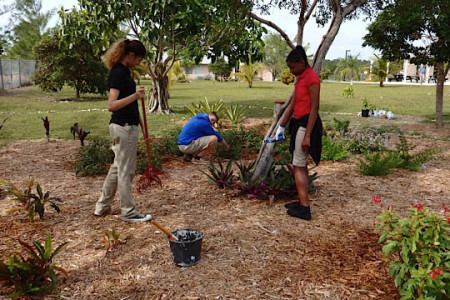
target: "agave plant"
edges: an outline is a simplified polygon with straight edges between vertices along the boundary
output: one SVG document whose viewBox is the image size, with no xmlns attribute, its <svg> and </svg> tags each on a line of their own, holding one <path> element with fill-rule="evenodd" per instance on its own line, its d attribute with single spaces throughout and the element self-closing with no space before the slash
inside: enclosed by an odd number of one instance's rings
<svg viewBox="0 0 450 300">
<path fill-rule="evenodd" d="M 232 165 L 233 161 L 229 160 L 228 164 L 225 166 L 220 159 L 219 161 L 218 159 L 218 163 L 217 167 L 213 162 L 211 162 L 209 167 L 208 168 L 208 172 L 202 171 L 208 178 L 211 183 L 216 184 L 219 188 L 223 189 L 232 184 L 233 182 L 234 177 L 234 173 L 232 169 Z"/>
</svg>

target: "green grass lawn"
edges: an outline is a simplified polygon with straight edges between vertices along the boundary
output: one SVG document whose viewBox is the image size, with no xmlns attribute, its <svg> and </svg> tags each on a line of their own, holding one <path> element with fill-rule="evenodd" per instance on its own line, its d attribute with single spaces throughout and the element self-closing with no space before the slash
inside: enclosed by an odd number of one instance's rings
<svg viewBox="0 0 450 300">
<path fill-rule="evenodd" d="M 0 131 L 0 145 L 18 140 L 44 138 L 45 132 L 41 118 L 46 116 L 50 119 L 51 138 L 71 138 L 70 127 L 77 121 L 84 129 L 92 132 L 87 138 L 97 136 L 108 137 L 108 123 L 111 115 L 106 109 L 106 97 L 100 97 L 96 95 L 83 95 L 83 100 L 74 102 L 75 92 L 67 87 L 57 93 L 46 93 L 41 91 L 35 86 L 6 91 L 0 95 L 0 123 L 7 115 L 9 119 Z M 153 136 L 159 136 L 180 126 L 175 121 L 191 116 L 185 112 L 185 106 L 202 100 L 206 97 L 211 103 L 222 99 L 226 105 L 239 104 L 247 107 L 246 117 L 271 117 L 273 112 L 273 102 L 287 100 L 292 91 L 293 85 L 287 86 L 277 82 L 254 82 L 253 88 L 248 88 L 248 84 L 241 82 L 192 81 L 194 82 L 173 85 L 170 91 L 171 98 L 169 103 L 175 113 L 171 115 L 148 115 L 149 129 Z M 435 86 L 414 86 L 388 85 L 382 88 L 374 84 L 354 84 L 354 98 L 346 98 L 340 95 L 347 84 L 326 82 L 321 85 L 321 114 L 326 122 L 338 114 L 340 119 L 348 119 L 352 121 L 362 120 L 355 115 L 361 110 L 362 97 L 367 97 L 369 102 L 380 108 L 386 108 L 400 115 L 420 116 L 432 121 L 435 116 Z M 444 95 L 444 116 L 446 124 L 450 123 L 449 88 L 445 86 Z M 149 89 L 150 81 L 144 81 L 140 83 Z"/>
</svg>

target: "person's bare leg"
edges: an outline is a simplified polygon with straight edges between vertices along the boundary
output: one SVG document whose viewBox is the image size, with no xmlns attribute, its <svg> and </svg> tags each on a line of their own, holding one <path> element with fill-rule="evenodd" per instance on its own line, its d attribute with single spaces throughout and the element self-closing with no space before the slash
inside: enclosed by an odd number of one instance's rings
<svg viewBox="0 0 450 300">
<path fill-rule="evenodd" d="M 308 189 L 308 169 L 306 165 L 306 167 L 302 167 L 294 166 L 294 173 L 296 186 L 298 193 L 300 204 L 303 206 L 309 206 Z"/>
</svg>

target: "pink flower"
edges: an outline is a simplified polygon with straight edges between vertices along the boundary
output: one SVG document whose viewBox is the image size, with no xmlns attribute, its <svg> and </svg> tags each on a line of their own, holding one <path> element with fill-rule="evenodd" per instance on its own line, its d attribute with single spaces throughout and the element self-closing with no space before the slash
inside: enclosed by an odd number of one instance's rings
<svg viewBox="0 0 450 300">
<path fill-rule="evenodd" d="M 375 203 L 379 203 L 381 201 L 381 197 L 379 196 L 375 196 L 372 198 L 372 202 Z"/>
<path fill-rule="evenodd" d="M 417 205 L 416 203 L 413 207 L 417 209 L 418 211 L 422 211 L 423 209 L 423 205 L 419 203 Z"/>
<path fill-rule="evenodd" d="M 445 214 L 450 211 L 450 209 L 444 205 L 443 207 L 442 205 L 442 209 L 444 209 L 444 214 Z"/>
</svg>

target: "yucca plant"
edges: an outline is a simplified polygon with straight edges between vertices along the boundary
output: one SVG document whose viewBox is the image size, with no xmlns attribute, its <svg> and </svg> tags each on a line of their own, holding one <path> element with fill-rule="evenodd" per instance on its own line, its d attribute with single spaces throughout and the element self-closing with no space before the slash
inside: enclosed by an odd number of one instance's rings
<svg viewBox="0 0 450 300">
<path fill-rule="evenodd" d="M 19 254 L 9 257 L 7 262 L 0 262 L 0 282 L 6 286 L 10 286 L 14 288 L 14 292 L 10 294 L 10 297 L 22 297 L 31 298 L 42 297 L 46 294 L 54 293 L 58 283 L 58 275 L 55 271 L 59 271 L 67 276 L 67 272 L 62 268 L 55 265 L 52 261 L 55 256 L 63 249 L 67 242 L 60 245 L 55 249 L 53 249 L 51 236 L 49 236 L 43 245 L 37 241 L 33 241 L 31 245 L 20 240 L 18 241 L 29 256 L 25 258 Z"/>
<path fill-rule="evenodd" d="M 191 103 L 191 106 L 185 108 L 194 116 L 200 113 L 209 113 L 214 111 L 218 114 L 219 118 L 223 118 L 225 114 L 224 110 L 225 110 L 223 101 L 220 98 L 217 102 L 211 103 L 208 101 L 207 97 L 204 97 L 204 100 L 200 101 L 196 103 Z"/>
<path fill-rule="evenodd" d="M 234 173 L 232 169 L 232 165 L 233 161 L 229 160 L 228 164 L 225 166 L 220 159 L 218 162 L 217 166 L 212 162 L 211 162 L 209 167 L 208 168 L 208 172 L 202 171 L 208 178 L 211 183 L 216 184 L 219 188 L 223 189 L 232 184 L 234 179 Z"/>
<path fill-rule="evenodd" d="M 237 105 L 231 105 L 231 106 L 227 108 L 226 113 L 227 118 L 231 121 L 232 124 L 236 126 L 237 125 L 240 123 L 241 123 L 246 119 L 245 114 L 246 109 L 243 107 L 236 104 Z"/>
<path fill-rule="evenodd" d="M 52 208 L 58 213 L 60 212 L 60 209 L 56 202 L 62 202 L 60 198 L 56 197 L 50 197 L 50 192 L 48 191 L 44 194 L 40 185 L 41 184 L 36 184 L 36 190 L 37 194 L 31 193 L 32 189 L 34 185 L 34 179 L 31 179 L 29 183 L 27 188 L 23 192 L 18 189 L 14 184 L 8 181 L 4 180 L 0 180 L 0 185 L 5 186 L 8 192 L 14 195 L 16 201 L 18 201 L 20 206 L 7 210 L 9 213 L 22 210 L 26 211 L 30 222 L 33 222 L 35 217 L 36 213 L 38 214 L 40 219 L 44 219 L 45 206 L 48 202 Z"/>
</svg>

